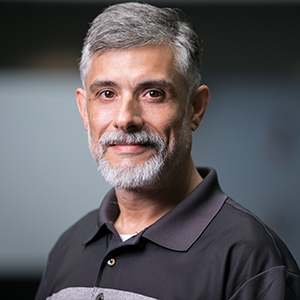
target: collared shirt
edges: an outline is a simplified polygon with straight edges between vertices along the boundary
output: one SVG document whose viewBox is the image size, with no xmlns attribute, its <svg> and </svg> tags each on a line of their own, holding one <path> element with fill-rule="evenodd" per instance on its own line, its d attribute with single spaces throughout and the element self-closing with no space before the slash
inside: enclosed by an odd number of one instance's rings
<svg viewBox="0 0 300 300">
<path fill-rule="evenodd" d="M 235 300 L 240 299 L 300 299 L 300 274 L 296 263 L 284 243 L 262 222 L 254 215 L 224 194 L 219 186 L 216 173 L 213 169 L 199 168 L 199 173 L 204 179 L 193 191 L 174 208 L 153 224 L 133 237 L 123 242 L 112 224 L 120 213 L 114 189 L 107 194 L 98 210 L 87 215 L 63 234 L 49 255 L 48 263 L 35 300 L 50 299 L 56 300 L 65 299 L 103 299 L 107 300 L 130 299 L 187 299 L 191 300 L 198 299 L 212 300 L 225 299 Z"/>
</svg>

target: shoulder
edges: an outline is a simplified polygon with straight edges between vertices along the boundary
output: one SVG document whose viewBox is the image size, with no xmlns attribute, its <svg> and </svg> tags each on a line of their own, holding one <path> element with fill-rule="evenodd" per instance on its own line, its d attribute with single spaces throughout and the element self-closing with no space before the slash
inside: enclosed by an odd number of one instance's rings
<svg viewBox="0 0 300 300">
<path fill-rule="evenodd" d="M 287 289 L 298 291 L 300 282 L 300 273 L 296 262 L 286 246 L 280 238 L 265 224 L 254 214 L 231 199 L 228 198 L 218 213 L 209 225 L 200 240 L 210 246 L 207 252 L 210 260 L 219 262 L 216 268 L 224 274 L 227 283 L 226 288 L 226 293 L 228 297 L 233 295 L 237 290 L 241 289 L 233 299 L 241 299 L 251 291 L 255 293 L 250 293 L 248 299 L 257 299 L 258 294 L 254 294 L 264 290 L 269 283 L 270 290 L 278 291 L 276 286 L 287 287 Z M 278 299 L 270 297 L 267 299 Z"/>
<path fill-rule="evenodd" d="M 264 250 L 271 250 L 280 260 L 281 254 L 277 244 L 279 239 L 277 235 L 262 221 L 254 214 L 230 198 L 229 197 L 216 217 L 214 226 L 216 226 L 222 229 L 223 234 L 228 242 L 233 245 L 237 244 L 241 246 L 243 245 L 250 250 L 256 249 L 260 252 Z"/>
<path fill-rule="evenodd" d="M 48 295 L 52 294 L 54 290 L 57 291 L 57 287 L 68 287 L 64 285 L 68 280 L 69 277 L 76 276 L 76 263 L 83 247 L 82 246 L 84 242 L 89 236 L 97 224 L 98 209 L 87 214 L 68 229 L 61 235 L 51 251 L 48 258 L 47 265 L 42 278 L 37 294 L 36 299 L 45 299 Z"/>
<path fill-rule="evenodd" d="M 250 242 L 254 242 L 258 244 L 268 242 L 275 247 L 274 238 L 277 238 L 276 234 L 262 221 L 254 214 L 230 198 L 228 198 L 217 216 L 216 221 L 224 225 L 226 229 L 230 230 L 230 236 L 232 240 L 247 240 Z"/>
<path fill-rule="evenodd" d="M 287 247 L 274 231 L 270 228 L 254 214 L 228 197 L 225 203 L 208 228 L 208 234 L 214 233 L 217 237 L 217 244 L 227 250 L 227 257 L 231 257 L 236 262 L 244 263 L 251 269 L 256 267 L 257 269 L 253 272 L 258 273 L 269 268 L 277 266 L 285 266 L 286 270 L 299 274 L 298 266 Z"/>
</svg>

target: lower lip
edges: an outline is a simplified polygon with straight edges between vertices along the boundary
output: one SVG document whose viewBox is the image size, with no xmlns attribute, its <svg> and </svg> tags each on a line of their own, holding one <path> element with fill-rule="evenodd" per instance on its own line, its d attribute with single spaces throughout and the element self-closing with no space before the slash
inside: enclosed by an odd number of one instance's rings
<svg viewBox="0 0 300 300">
<path fill-rule="evenodd" d="M 143 151 L 148 148 L 147 147 L 142 145 L 124 145 L 121 144 L 117 145 L 111 146 L 112 149 L 118 152 L 123 153 L 138 153 Z"/>
</svg>

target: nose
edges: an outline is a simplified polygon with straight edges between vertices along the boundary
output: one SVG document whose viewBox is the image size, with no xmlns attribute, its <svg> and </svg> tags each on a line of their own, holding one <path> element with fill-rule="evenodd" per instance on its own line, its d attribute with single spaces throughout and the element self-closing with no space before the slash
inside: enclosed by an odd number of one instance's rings
<svg viewBox="0 0 300 300">
<path fill-rule="evenodd" d="M 143 127 L 144 123 L 143 119 L 141 115 L 141 109 L 140 104 L 138 99 L 133 99 L 131 96 L 130 99 L 121 99 L 119 100 L 119 104 L 115 113 L 113 124 L 115 128 L 119 129 L 125 132 L 132 132 L 140 130 Z"/>
</svg>

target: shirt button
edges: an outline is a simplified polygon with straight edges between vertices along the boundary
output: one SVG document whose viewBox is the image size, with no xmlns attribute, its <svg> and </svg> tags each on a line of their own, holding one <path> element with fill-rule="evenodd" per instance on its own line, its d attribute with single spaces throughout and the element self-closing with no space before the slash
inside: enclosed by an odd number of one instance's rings
<svg viewBox="0 0 300 300">
<path fill-rule="evenodd" d="M 107 261 L 107 263 L 109 266 L 114 266 L 116 262 L 114 258 L 110 259 Z"/>
<path fill-rule="evenodd" d="M 101 294 L 97 296 L 96 300 L 104 300 L 104 296 L 101 292 Z"/>
</svg>

